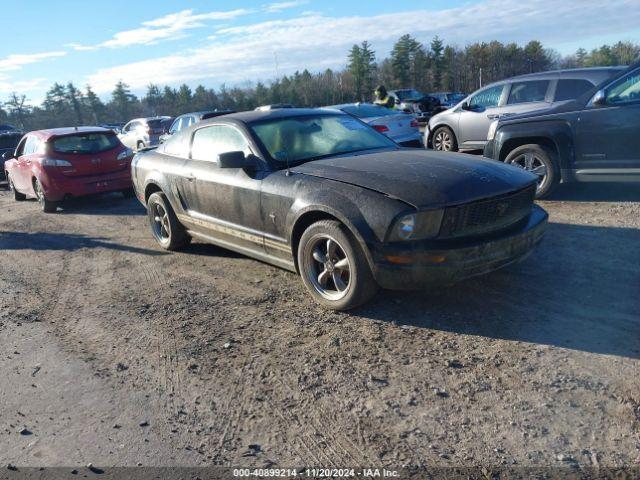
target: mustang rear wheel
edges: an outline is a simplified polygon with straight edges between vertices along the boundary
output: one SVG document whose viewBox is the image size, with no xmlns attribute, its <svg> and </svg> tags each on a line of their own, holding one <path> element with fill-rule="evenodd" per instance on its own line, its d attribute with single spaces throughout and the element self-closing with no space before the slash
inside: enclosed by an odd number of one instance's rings
<svg viewBox="0 0 640 480">
<path fill-rule="evenodd" d="M 160 192 L 155 192 L 149 198 L 147 204 L 148 217 L 153 235 L 162 248 L 169 250 L 176 250 L 190 244 L 191 238 L 178 220 L 172 208 L 165 195 Z"/>
<path fill-rule="evenodd" d="M 36 178 L 33 185 L 35 194 L 38 201 L 44 213 L 56 213 L 58 204 L 59 203 L 48 200 L 45 195 L 44 190 L 40 181 Z"/>
<path fill-rule="evenodd" d="M 357 307 L 370 300 L 377 293 L 378 288 L 363 252 L 351 233 L 343 225 L 336 221 L 325 220 L 312 224 L 302 235 L 298 250 L 298 264 L 303 282 L 315 300 L 325 307 L 336 310 L 346 310 Z"/>
<path fill-rule="evenodd" d="M 23 201 L 26 199 L 26 195 L 17 191 L 14 184 L 12 179 L 8 173 L 6 176 L 8 184 L 10 190 L 13 194 L 14 198 L 14 200 L 19 201 Z"/>
</svg>

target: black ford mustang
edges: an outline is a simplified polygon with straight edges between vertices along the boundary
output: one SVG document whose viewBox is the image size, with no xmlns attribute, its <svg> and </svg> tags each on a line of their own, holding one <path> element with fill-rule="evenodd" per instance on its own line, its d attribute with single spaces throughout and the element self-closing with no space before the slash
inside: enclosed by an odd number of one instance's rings
<svg viewBox="0 0 640 480">
<path fill-rule="evenodd" d="M 173 250 L 185 246 L 193 236 L 300 273 L 309 292 L 320 303 L 332 309 L 350 309 L 373 297 L 379 286 L 391 289 L 419 289 L 434 283 L 451 283 L 463 278 L 492 271 L 526 256 L 543 236 L 548 214 L 533 203 L 536 186 L 536 176 L 517 168 L 460 154 L 401 148 L 386 137 L 353 117 L 332 111 L 291 109 L 236 113 L 205 121 L 178 133 L 160 147 L 138 153 L 132 163 L 132 175 L 138 199 L 146 205 L 153 234 L 163 248 Z"/>
</svg>

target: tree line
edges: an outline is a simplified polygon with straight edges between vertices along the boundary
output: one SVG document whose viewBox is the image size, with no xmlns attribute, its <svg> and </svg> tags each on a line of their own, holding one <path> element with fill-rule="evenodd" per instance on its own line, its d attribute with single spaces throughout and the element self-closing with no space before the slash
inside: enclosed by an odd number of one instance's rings
<svg viewBox="0 0 640 480">
<path fill-rule="evenodd" d="M 56 83 L 49 89 L 41 105 L 30 105 L 25 95 L 13 91 L 0 110 L 0 123 L 9 123 L 25 130 L 77 125 L 92 125 L 115 122 L 124 122 L 139 116 L 169 115 L 174 116 L 187 112 L 214 109 L 248 110 L 264 104 L 289 103 L 302 107 L 312 107 L 357 101 L 370 101 L 376 84 L 384 84 L 388 89 L 401 88 L 415 88 L 421 92 L 448 91 L 468 93 L 488 83 L 516 75 L 553 69 L 598 66 L 627 65 L 637 60 L 640 53 L 640 44 L 620 42 L 591 50 L 579 49 L 573 55 L 563 56 L 534 40 L 524 45 L 494 41 L 471 44 L 463 48 L 445 44 L 438 36 L 425 45 L 410 35 L 402 35 L 394 45 L 389 57 L 378 59 L 372 46 L 367 40 L 349 50 L 345 69 L 312 73 L 307 70 L 284 76 L 267 83 L 261 81 L 228 87 L 223 85 L 216 89 L 199 85 L 194 89 L 185 84 L 176 88 L 150 83 L 142 97 L 136 96 L 124 82 L 118 82 L 107 101 L 103 101 L 88 85 L 82 90 L 71 82 L 66 84 Z"/>
</svg>

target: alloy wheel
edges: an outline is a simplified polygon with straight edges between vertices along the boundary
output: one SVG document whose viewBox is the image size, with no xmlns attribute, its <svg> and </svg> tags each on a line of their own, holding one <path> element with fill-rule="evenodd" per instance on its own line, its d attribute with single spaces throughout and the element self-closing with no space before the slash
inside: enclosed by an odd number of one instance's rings
<svg viewBox="0 0 640 480">
<path fill-rule="evenodd" d="M 164 207 L 158 203 L 154 203 L 153 207 L 153 230 L 154 234 L 160 241 L 165 242 L 170 239 L 171 231 L 170 227 L 168 214 Z"/>
<path fill-rule="evenodd" d="M 351 279 L 351 263 L 345 252 L 344 248 L 333 238 L 328 235 L 320 235 L 313 239 L 305 259 L 307 266 L 305 270 L 307 273 L 307 277 L 311 284 L 318 293 L 329 300 L 338 300 L 344 297 L 349 290 Z"/>
<path fill-rule="evenodd" d="M 450 151 L 452 148 L 452 139 L 450 134 L 444 130 L 440 130 L 436 135 L 433 141 L 435 150 L 444 151 Z"/>
<path fill-rule="evenodd" d="M 538 176 L 537 183 L 537 190 L 539 191 L 543 189 L 548 181 L 548 167 L 545 161 L 541 158 L 533 151 L 527 151 L 511 159 L 510 163 L 515 166 L 519 167 L 532 173 Z"/>
</svg>

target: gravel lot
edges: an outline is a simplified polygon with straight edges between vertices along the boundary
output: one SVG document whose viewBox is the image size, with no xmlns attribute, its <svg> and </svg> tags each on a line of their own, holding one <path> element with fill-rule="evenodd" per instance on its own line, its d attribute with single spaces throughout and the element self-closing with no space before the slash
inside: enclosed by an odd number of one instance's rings
<svg viewBox="0 0 640 480">
<path fill-rule="evenodd" d="M 350 313 L 329 313 L 311 303 L 298 276 L 212 246 L 196 243 L 182 253 L 163 253 L 153 242 L 141 205 L 116 194 L 71 202 L 57 215 L 42 214 L 33 201 L 14 203 L 6 191 L 0 192 L 0 377 L 0 463 L 32 466 L 123 465 L 344 466 L 459 465 L 640 465 L 640 188 L 636 185 L 565 186 L 555 198 L 541 203 L 551 214 L 547 238 L 531 257 L 508 269 L 449 288 L 420 293 L 381 292 L 372 304 Z"/>
</svg>

